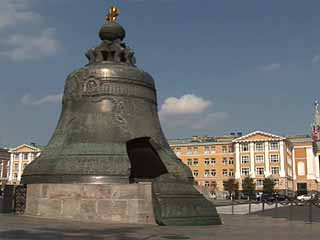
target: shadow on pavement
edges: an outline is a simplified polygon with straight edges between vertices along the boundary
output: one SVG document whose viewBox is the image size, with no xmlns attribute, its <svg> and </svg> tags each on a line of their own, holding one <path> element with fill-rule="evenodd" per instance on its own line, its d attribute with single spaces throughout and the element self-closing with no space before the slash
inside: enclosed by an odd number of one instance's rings
<svg viewBox="0 0 320 240">
<path fill-rule="evenodd" d="M 313 206 L 312 205 L 311 214 L 311 219 L 310 217 L 310 213 L 308 207 L 302 206 L 288 206 L 286 207 L 282 207 L 275 209 L 276 208 L 266 210 L 264 211 L 260 211 L 253 213 L 252 214 L 252 215 L 265 216 L 276 218 L 285 218 L 289 220 L 290 221 L 302 221 L 309 222 L 310 218 L 313 222 L 320 222 L 320 208 Z"/>
</svg>

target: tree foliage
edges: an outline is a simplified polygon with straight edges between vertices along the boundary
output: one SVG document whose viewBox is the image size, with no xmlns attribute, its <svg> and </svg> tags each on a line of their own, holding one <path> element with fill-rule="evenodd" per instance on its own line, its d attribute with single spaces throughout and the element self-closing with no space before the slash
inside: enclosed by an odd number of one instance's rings
<svg viewBox="0 0 320 240">
<path fill-rule="evenodd" d="M 239 183 L 234 179 L 232 178 L 230 179 L 226 181 L 225 180 L 223 184 L 224 186 L 224 190 L 228 192 L 229 194 L 229 196 L 231 196 L 237 193 L 239 188 Z"/>
<path fill-rule="evenodd" d="M 265 178 L 265 180 L 263 182 L 263 193 L 265 194 L 272 195 L 274 193 L 274 189 L 275 183 L 273 179 L 271 178 Z"/>
<path fill-rule="evenodd" d="M 247 177 L 243 179 L 242 184 L 243 193 L 251 199 L 254 199 L 255 197 L 255 184 L 254 179 L 249 176 L 247 176 Z"/>
</svg>

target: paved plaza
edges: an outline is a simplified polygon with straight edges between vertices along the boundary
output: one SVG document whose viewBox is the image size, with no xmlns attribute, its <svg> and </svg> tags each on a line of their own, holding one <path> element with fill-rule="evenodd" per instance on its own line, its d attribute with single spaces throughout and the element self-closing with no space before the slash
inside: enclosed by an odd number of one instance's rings
<svg viewBox="0 0 320 240">
<path fill-rule="evenodd" d="M 4 215 L 0 215 L 0 240 L 7 240 L 15 239 L 34 240 L 44 239 L 48 240 L 65 239 L 70 240 L 78 239 L 82 240 L 86 239 L 99 240 L 105 239 L 116 240 L 159 240 L 182 239 L 213 240 L 217 239 L 230 240 L 240 240 L 257 239 L 261 240 L 278 239 L 288 239 L 293 240 L 297 239 L 301 240 L 305 239 L 314 240 L 319 239 L 320 231 L 320 223 L 306 224 L 301 221 L 290 221 L 280 218 L 273 218 L 269 216 L 237 215 L 222 215 L 224 225 L 216 226 L 188 227 L 165 227 L 142 225 L 131 225 L 111 224 L 91 223 L 62 220 L 42 219 L 22 216 Z"/>
</svg>

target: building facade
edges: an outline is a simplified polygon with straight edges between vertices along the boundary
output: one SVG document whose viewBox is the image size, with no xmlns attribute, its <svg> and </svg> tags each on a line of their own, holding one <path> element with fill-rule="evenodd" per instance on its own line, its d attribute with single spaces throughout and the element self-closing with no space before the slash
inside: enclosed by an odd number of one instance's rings
<svg viewBox="0 0 320 240">
<path fill-rule="evenodd" d="M 10 156 L 10 164 L 8 182 L 10 184 L 20 184 L 22 174 L 25 167 L 36 158 L 41 155 L 41 149 L 40 147 L 31 145 L 24 144 L 14 148 L 13 148 L 9 150 Z"/>
<path fill-rule="evenodd" d="M 10 156 L 8 149 L 2 148 L 0 148 L 0 189 L 2 188 L 1 186 L 6 183 L 7 183 L 8 179 L 9 172 L 9 168 L 10 160 L 9 162 Z"/>
<path fill-rule="evenodd" d="M 190 139 L 184 139 L 168 141 L 176 154 L 191 170 L 195 179 L 195 183 L 206 188 L 211 192 L 217 194 L 224 194 L 224 182 L 233 177 L 238 182 L 240 192 L 243 179 L 248 176 L 254 178 L 257 191 L 263 191 L 263 182 L 265 178 L 272 178 L 275 183 L 275 190 L 279 192 L 296 192 L 300 193 L 320 190 L 319 161 L 320 152 L 318 153 L 315 148 L 313 139 L 309 136 L 298 136 L 284 137 L 260 131 L 256 131 L 246 135 L 237 137 L 233 134 L 229 136 L 208 138 L 194 137 Z"/>
</svg>

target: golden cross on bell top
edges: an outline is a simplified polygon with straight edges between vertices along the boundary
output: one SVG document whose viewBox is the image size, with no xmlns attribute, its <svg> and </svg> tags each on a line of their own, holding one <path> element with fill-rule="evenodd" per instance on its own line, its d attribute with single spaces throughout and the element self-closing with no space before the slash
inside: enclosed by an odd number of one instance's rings
<svg viewBox="0 0 320 240">
<path fill-rule="evenodd" d="M 120 12 L 118 8 L 114 6 L 113 6 L 109 8 L 109 11 L 107 16 L 107 20 L 110 22 L 114 22 L 116 21 L 118 16 L 119 16 Z"/>
</svg>

